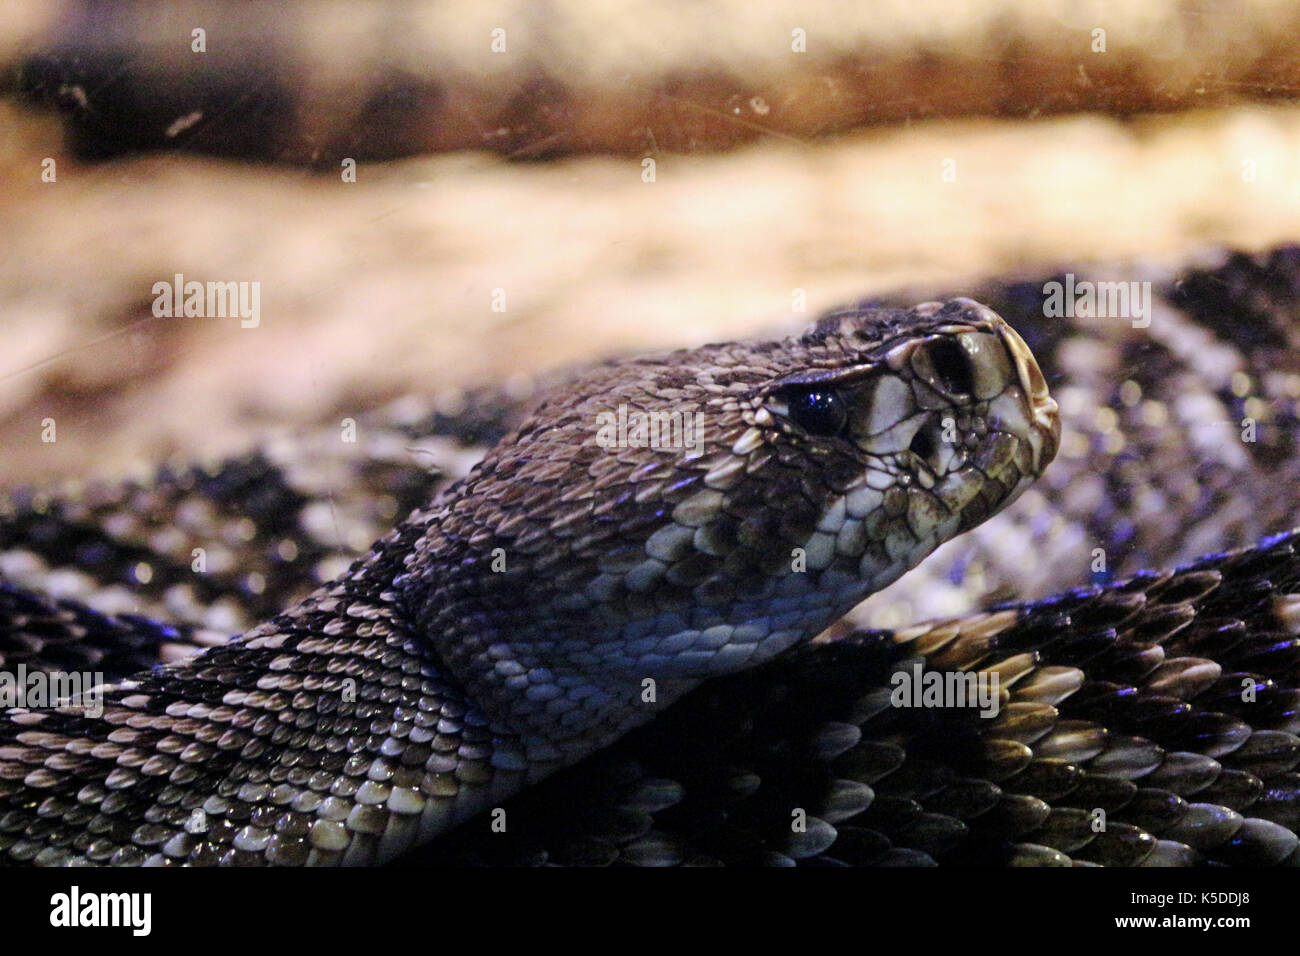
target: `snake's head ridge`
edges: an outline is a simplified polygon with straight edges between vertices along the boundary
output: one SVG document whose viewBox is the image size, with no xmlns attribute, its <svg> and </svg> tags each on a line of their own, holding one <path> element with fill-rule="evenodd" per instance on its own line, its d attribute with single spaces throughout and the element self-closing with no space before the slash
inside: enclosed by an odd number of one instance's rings
<svg viewBox="0 0 1300 956">
<path fill-rule="evenodd" d="M 802 337 L 715 345 L 601 366 L 555 395 L 469 474 L 431 526 L 401 586 L 447 662 L 504 723 L 555 739 L 616 733 L 636 718 L 648 679 L 679 692 L 703 677 L 754 665 L 821 631 L 862 599 L 889 584 L 945 541 L 987 519 L 1016 498 L 1047 467 L 1060 441 L 1057 407 L 1025 342 L 993 311 L 968 299 L 907 309 L 856 309 L 829 313 Z"/>
</svg>

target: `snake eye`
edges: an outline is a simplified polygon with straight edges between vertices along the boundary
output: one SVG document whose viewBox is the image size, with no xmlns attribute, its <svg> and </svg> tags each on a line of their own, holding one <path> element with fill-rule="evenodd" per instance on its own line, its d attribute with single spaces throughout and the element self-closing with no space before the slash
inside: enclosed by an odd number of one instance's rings
<svg viewBox="0 0 1300 956">
<path fill-rule="evenodd" d="M 847 422 L 848 414 L 844 400 L 835 390 L 824 388 L 801 388 L 786 391 L 783 396 L 786 401 L 790 418 L 804 430 L 816 436 L 831 437 L 839 434 Z"/>
<path fill-rule="evenodd" d="M 974 374 L 969 355 L 963 347 L 952 338 L 941 338 L 928 345 L 928 355 L 938 383 L 943 389 L 951 394 L 974 395 L 975 387 Z"/>
</svg>

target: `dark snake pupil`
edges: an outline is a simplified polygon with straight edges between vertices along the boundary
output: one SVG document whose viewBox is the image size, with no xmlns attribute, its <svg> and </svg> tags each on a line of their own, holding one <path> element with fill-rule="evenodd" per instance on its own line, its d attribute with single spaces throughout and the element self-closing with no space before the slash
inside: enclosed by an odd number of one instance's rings
<svg viewBox="0 0 1300 956">
<path fill-rule="evenodd" d="M 939 384 L 951 394 L 974 395 L 974 379 L 970 359 L 963 347 L 951 339 L 941 339 L 929 345 L 929 356 Z"/>
<path fill-rule="evenodd" d="M 825 437 L 830 437 L 839 433 L 847 422 L 847 413 L 843 399 L 835 391 L 823 389 L 809 389 L 790 392 L 787 396 L 787 401 L 791 418 L 804 430 L 814 435 Z"/>
</svg>

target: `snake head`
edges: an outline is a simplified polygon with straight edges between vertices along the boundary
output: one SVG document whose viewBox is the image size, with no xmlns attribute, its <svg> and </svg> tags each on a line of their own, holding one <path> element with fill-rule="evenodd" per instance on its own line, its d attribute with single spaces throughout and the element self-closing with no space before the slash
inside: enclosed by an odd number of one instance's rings
<svg viewBox="0 0 1300 956">
<path fill-rule="evenodd" d="M 812 636 L 924 558 L 942 542 L 986 519 L 1015 499 L 1044 470 L 1060 443 L 1057 408 L 1025 343 L 997 314 L 973 301 L 960 299 L 902 310 L 853 310 L 828 314 L 803 336 L 786 340 L 715 345 L 601 366 L 555 395 L 472 471 L 433 518 L 399 587 L 441 658 L 504 727 L 581 753 L 654 712 L 645 705 L 647 680 L 668 700 L 706 677 L 759 663 Z"/>
<path fill-rule="evenodd" d="M 804 367 L 771 382 L 761 393 L 752 415 L 754 426 L 736 444 L 742 449 L 762 432 L 780 432 L 774 441 L 796 448 L 822 472 L 824 486 L 814 509 L 819 517 L 804 546 L 811 567 L 844 577 L 844 591 L 882 589 L 945 541 L 977 525 L 1014 501 L 1056 455 L 1060 437 L 1058 410 L 1038 366 L 1023 339 L 993 311 L 967 298 L 924 304 L 907 311 L 850 311 L 827 314 L 800 340 L 805 350 Z"/>
</svg>

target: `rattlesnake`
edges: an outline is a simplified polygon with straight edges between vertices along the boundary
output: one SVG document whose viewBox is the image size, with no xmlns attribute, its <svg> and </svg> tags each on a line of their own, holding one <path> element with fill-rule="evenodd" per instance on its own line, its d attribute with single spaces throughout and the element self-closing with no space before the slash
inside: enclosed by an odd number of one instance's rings
<svg viewBox="0 0 1300 956">
<path fill-rule="evenodd" d="M 729 678 L 711 680 L 609 750 L 557 776 L 435 842 L 422 858 L 429 862 L 822 862 L 914 864 L 932 862 L 1277 862 L 1295 852 L 1297 692 L 1292 657 L 1298 563 L 1290 537 L 1172 575 L 1160 574 L 897 632 L 854 631 Z M 1180 555 L 1175 526 L 1191 539 L 1217 526 L 1226 545 L 1294 519 L 1294 503 L 1262 490 L 1297 468 L 1287 444 L 1295 429 L 1295 373 L 1288 362 L 1296 287 L 1293 251 L 1281 250 L 1264 260 L 1233 257 L 1216 270 L 1192 272 L 1166 283 L 1153 322 L 1163 337 L 1195 341 L 1198 315 L 1231 342 L 1220 368 L 1191 366 L 1213 343 L 1177 355 L 1157 345 L 1155 335 L 1112 320 L 1061 322 L 1042 317 L 1042 283 L 1015 283 L 982 289 L 1034 344 L 1066 407 L 1059 481 L 1051 503 L 1036 489 L 986 528 L 993 538 L 959 537 L 973 548 L 918 576 L 924 584 L 965 579 L 996 591 L 1001 573 L 980 551 L 1021 538 L 1035 544 L 1076 535 L 1069 490 L 1090 474 L 1128 477 L 1133 498 L 1161 494 L 1163 508 L 1132 508 L 1136 520 L 1123 529 L 1082 501 L 1110 563 L 1097 579 L 1105 583 L 1132 561 L 1159 565 Z M 197 491 L 216 505 L 200 523 L 206 534 L 256 513 L 246 555 L 238 533 L 224 536 L 245 567 L 290 564 L 267 546 L 306 540 L 283 476 L 303 467 L 301 454 L 282 471 L 264 454 L 210 473 L 166 474 L 157 489 L 100 489 L 75 503 L 41 496 L 11 504 L 6 533 L 38 542 L 47 560 L 97 554 L 100 575 L 134 576 L 150 539 L 184 557 L 192 540 L 157 537 Z M 9 659 L 64 653 L 66 663 L 98 660 L 109 645 L 121 670 L 196 631 L 150 629 L 141 622 L 9 590 Z M 934 668 L 997 671 L 1012 694 L 993 723 L 963 709 L 902 710 L 889 706 L 890 675 L 908 669 L 915 654 Z M 274 801 L 274 789 L 230 785 L 201 807 L 213 838 L 195 857 L 213 863 L 239 838 L 235 859 L 303 839 L 301 815 L 247 806 L 245 797 Z M 1248 374 L 1268 412 L 1261 442 L 1220 447 L 1222 461 L 1205 458 L 1200 428 L 1225 429 L 1195 400 L 1184 418 L 1177 398 L 1194 399 L 1198 376 L 1235 419 L 1233 377 Z M 459 416 L 418 418 L 408 406 L 386 413 L 406 434 L 469 438 L 504 428 L 498 401 L 479 416 L 472 400 Z M 435 480 L 420 468 L 385 465 L 380 441 L 355 483 L 372 489 L 359 500 L 421 495 Z M 1146 359 L 1145 369 L 1124 365 L 1142 391 L 1138 401 L 1092 361 L 1098 349 L 1126 341 Z M 173 832 L 192 809 L 183 799 L 152 815 L 144 839 L 191 853 L 201 843 Z M 19 829 L 60 833 L 56 799 L 42 821 L 13 810 L 7 817 L 9 845 L 30 858 L 44 845 L 14 836 Z M 178 561 L 154 558 L 142 595 L 175 593 Z M 357 781 L 326 809 L 337 816 L 365 783 L 371 760 L 353 758 L 342 772 Z M 1098 407 L 1070 408 L 1090 368 L 1111 390 Z M 104 520 L 151 495 L 161 523 Z M 1072 561 L 1079 581 L 1094 556 L 1074 541 L 1043 562 Z M 1176 482 L 1166 466 L 1200 471 L 1200 484 Z M 237 680 L 216 656 L 208 680 Z M 452 713 L 442 731 L 474 733 Z M 110 807 L 130 813 L 130 786 Z M 281 578 L 270 591 L 280 594 L 302 584 Z M 254 488 L 262 491 L 256 510 L 242 507 Z M 366 798 L 391 784 L 380 772 Z M 236 594 L 244 578 L 216 586 Z M 240 697 L 245 713 L 265 701 Z M 357 860 L 378 852 L 375 839 Z M 148 855 L 128 848 L 124 861 Z"/>
<path fill-rule="evenodd" d="M 395 592 L 374 589 L 371 572 L 420 549 L 417 533 L 446 503 L 443 477 L 460 478 L 490 440 L 527 422 L 532 399 L 488 390 L 451 409 L 406 402 L 361 420 L 359 444 L 341 443 L 336 429 L 269 443 L 241 460 L 160 473 L 153 482 L 17 492 L 5 503 L 0 528 L 0 654 L 5 668 L 88 669 L 120 682 L 162 657 L 174 663 L 113 693 L 108 724 L 66 713 L 7 716 L 0 738 L 0 847 L 10 861 L 375 862 L 436 835 L 416 857 L 426 862 L 673 863 L 1295 863 L 1300 814 L 1300 693 L 1296 687 L 1296 500 L 1296 250 L 1166 274 L 1127 267 L 1078 279 L 1149 278 L 1158 288 L 1150 328 L 1098 317 L 1048 318 L 1043 276 L 966 291 L 995 306 L 1030 344 L 1062 406 L 1063 451 L 1041 481 L 996 519 L 961 537 L 832 632 L 833 640 L 783 651 L 788 632 L 769 649 L 776 659 L 690 688 L 698 672 L 655 681 L 655 719 L 619 737 L 648 713 L 616 707 L 557 735 L 546 700 L 629 695 L 591 679 L 591 661 L 566 678 L 539 667 L 534 703 L 514 710 L 472 660 L 430 663 L 422 636 L 451 633 L 435 576 Z M 87 157 L 170 144 L 310 164 L 470 145 L 528 157 L 585 149 L 638 153 L 731 146 L 760 134 L 807 138 L 889 116 L 915 116 L 918 98 L 937 112 L 1114 105 L 1107 88 L 1123 82 L 1135 106 L 1189 101 L 1205 73 L 1286 80 L 1287 61 L 1252 63 L 1226 30 L 1163 31 L 1188 55 L 1175 67 L 1141 31 L 1116 30 L 1158 65 L 1147 84 L 1123 56 L 1077 62 L 1088 23 L 1046 31 L 1056 53 L 1009 98 L 1004 20 L 986 24 L 981 45 L 932 43 L 935 18 L 919 11 L 919 41 L 960 89 L 945 106 L 942 83 L 880 101 L 875 21 L 867 19 L 801 61 L 786 53 L 790 22 L 757 19 L 738 60 L 684 74 L 653 64 L 644 83 L 593 82 L 631 93 L 611 114 L 589 97 L 573 61 L 512 58 L 513 73 L 472 66 L 434 81 L 410 68 L 428 34 L 394 48 L 347 50 L 332 69 L 247 81 L 259 47 L 242 44 L 231 72 L 219 43 L 196 86 L 170 86 L 188 50 L 166 45 L 212 7 L 186 7 L 156 31 L 143 18 L 101 38 L 72 5 L 54 48 L 24 63 L 18 85 L 69 109 L 73 150 Z M 921 661 L 932 670 L 998 674 L 1004 694 L 995 720 L 956 707 L 893 708 L 890 681 Z M 420 21 L 446 49 L 489 53 L 482 35 L 504 16 L 516 51 L 568 51 L 561 33 L 507 3 L 445 31 Z M 582 602 L 558 585 L 546 600 L 501 584 L 516 629 L 569 628 Z M 138 67 L 164 78 L 141 105 L 117 99 L 132 28 L 165 43 Z M 259 665 L 293 668 L 321 650 L 331 677 L 306 676 L 295 694 L 245 686 Z M 235 630 L 274 644 L 295 621 L 314 633 L 260 656 L 224 643 Z M 865 318 L 873 329 L 894 301 L 860 303 L 819 325 L 823 337 Z M 590 372 L 576 393 L 607 405 L 628 363 Z M 798 496 L 779 496 L 795 518 L 766 532 L 785 551 L 807 527 Z M 794 628 L 805 638 L 858 595 L 851 588 Z M 349 573 L 346 561 L 413 508 L 417 513 Z M 360 663 L 398 621 L 412 639 Z M 1248 544 L 1174 572 L 1133 573 Z M 909 75 L 912 51 L 904 47 L 883 76 Z M 608 742 L 599 753 L 538 783 L 538 778 Z M 686 360 L 703 374 L 726 349 Z M 307 75 L 305 106 L 284 99 Z M 348 664 L 338 628 L 359 639 Z M 339 575 L 339 593 L 304 594 Z M 353 83 L 379 62 L 376 87 Z M 826 542 L 798 549 L 826 561 Z M 684 547 L 680 531 L 653 548 Z M 548 481 L 556 461 L 531 464 Z M 473 641 L 437 650 L 453 659 Z M 558 507 L 539 492 L 529 508 Z"/>
<path fill-rule="evenodd" d="M 334 582 L 230 643 L 105 690 L 102 710 L 85 695 L 59 710 L 10 710 L 4 728 L 5 849 L 11 861 L 143 863 L 364 863 L 386 860 L 613 741 L 707 678 L 759 664 L 816 634 L 865 595 L 891 582 L 949 537 L 986 519 L 1025 490 L 1056 452 L 1058 411 L 1026 346 L 998 316 L 968 299 L 911 309 L 834 312 L 799 339 L 714 346 L 598 367 L 560 390 L 445 494 L 414 513 Z M 613 409 L 638 415 L 687 415 L 708 434 L 682 448 L 667 436 L 613 437 L 592 426 Z"/>
</svg>

